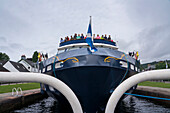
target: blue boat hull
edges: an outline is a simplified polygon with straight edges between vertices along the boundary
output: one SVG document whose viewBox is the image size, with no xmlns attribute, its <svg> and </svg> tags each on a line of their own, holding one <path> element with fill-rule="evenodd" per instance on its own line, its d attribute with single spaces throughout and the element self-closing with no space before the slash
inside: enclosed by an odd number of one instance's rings
<svg viewBox="0 0 170 113">
<path fill-rule="evenodd" d="M 124 53 L 119 51 L 107 48 L 98 48 L 98 51 L 94 53 L 90 53 L 88 49 L 89 48 L 81 48 L 79 49 L 65 52 L 57 55 L 57 57 L 53 57 L 43 62 L 44 68 L 43 66 L 42 72 L 50 75 L 55 77 L 59 79 L 65 83 L 71 88 L 78 98 L 82 107 L 84 112 L 89 113 L 94 113 L 102 111 L 103 112 L 105 108 L 107 102 L 111 94 L 114 90 L 120 83 L 123 79 L 124 80 L 138 72 L 137 71 L 136 66 L 139 70 L 139 64 L 136 60 L 129 56 L 124 54 Z M 62 113 L 65 111 L 67 112 L 65 113 L 72 112 L 71 108 L 68 102 L 65 98 L 60 92 L 55 89 L 51 87 L 46 85 L 46 90 L 48 94 L 59 101 L 59 105 L 61 106 Z M 53 71 L 55 71 L 55 75 Z"/>
<path fill-rule="evenodd" d="M 96 111 L 100 111 L 104 110 L 106 104 L 112 92 L 120 83 L 126 72 L 126 69 L 117 68 L 113 67 L 99 66 L 84 66 L 82 67 L 77 67 L 60 70 L 56 71 L 56 75 L 58 79 L 59 79 L 65 83 L 71 88 L 78 98 L 82 106 L 84 112 L 89 113 L 95 113 Z M 63 104 L 66 104 L 67 101 L 62 99 L 65 99 L 61 93 L 60 93 L 56 90 L 50 90 L 47 85 L 47 89 L 46 87 L 48 93 L 52 93 L 50 95 L 60 101 L 61 100 Z M 129 71 L 126 77 L 130 77 L 128 76 L 135 74 L 135 72 L 131 71 Z M 53 76 L 55 75 L 53 74 L 52 74 Z"/>
</svg>

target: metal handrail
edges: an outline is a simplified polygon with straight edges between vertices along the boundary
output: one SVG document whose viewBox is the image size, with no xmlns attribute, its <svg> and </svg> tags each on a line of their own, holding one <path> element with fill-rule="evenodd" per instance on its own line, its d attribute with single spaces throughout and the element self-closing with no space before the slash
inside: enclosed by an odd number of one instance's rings
<svg viewBox="0 0 170 113">
<path fill-rule="evenodd" d="M 23 94 L 21 87 L 18 87 L 17 89 L 18 95 L 16 96 L 22 96 Z M 19 90 L 21 93 L 20 94 L 22 95 L 19 95 Z"/>
<path fill-rule="evenodd" d="M 76 95 L 75 94 L 65 83 L 58 79 L 51 76 L 45 74 L 35 73 L 19 72 L 0 72 L 0 82 L 34 82 L 43 83 L 53 87 L 62 93 L 66 98 L 70 104 L 74 113 L 83 113 L 83 111 L 80 103 Z M 10 76 L 10 80 L 9 78 Z"/>
<path fill-rule="evenodd" d="M 135 85 L 139 83 L 144 81 L 153 80 L 170 79 L 170 69 L 163 69 L 159 70 L 155 70 L 143 72 L 137 74 L 132 76 L 133 77 L 130 77 L 121 83 L 114 91 L 110 97 L 108 101 L 106 106 L 105 113 L 114 113 L 116 106 L 119 100 L 124 93 L 129 89 Z"/>
<path fill-rule="evenodd" d="M 15 96 L 18 96 L 18 92 L 16 88 L 14 87 L 12 90 L 12 95 L 14 96 L 14 89 L 16 91 L 16 95 Z"/>
</svg>

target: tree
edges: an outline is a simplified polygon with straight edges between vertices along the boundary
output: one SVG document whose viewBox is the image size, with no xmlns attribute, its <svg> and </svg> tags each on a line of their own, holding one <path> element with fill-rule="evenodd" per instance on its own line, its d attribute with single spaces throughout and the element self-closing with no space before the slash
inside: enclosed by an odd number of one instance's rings
<svg viewBox="0 0 170 113">
<path fill-rule="evenodd" d="M 10 60 L 9 56 L 5 53 L 0 52 L 0 60 Z"/>
<path fill-rule="evenodd" d="M 35 62 L 39 61 L 38 60 L 38 53 L 39 52 L 35 51 L 32 57 L 32 61 Z"/>
<path fill-rule="evenodd" d="M 156 64 L 156 69 L 165 69 L 166 67 L 166 63 L 163 61 L 161 61 Z"/>
</svg>

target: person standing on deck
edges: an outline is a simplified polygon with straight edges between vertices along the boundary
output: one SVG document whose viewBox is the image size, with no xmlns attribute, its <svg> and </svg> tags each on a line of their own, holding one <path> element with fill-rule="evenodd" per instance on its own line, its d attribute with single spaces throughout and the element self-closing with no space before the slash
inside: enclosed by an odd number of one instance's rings
<svg viewBox="0 0 170 113">
<path fill-rule="evenodd" d="M 71 34 L 70 39 L 70 40 L 74 40 L 74 39 Z"/>
<path fill-rule="evenodd" d="M 108 41 L 111 41 L 111 36 L 109 34 Z"/>
<path fill-rule="evenodd" d="M 101 39 L 98 33 L 96 39 Z"/>
<path fill-rule="evenodd" d="M 60 41 L 60 43 L 64 42 L 63 38 L 61 38 Z"/>
<path fill-rule="evenodd" d="M 84 39 L 84 36 L 82 32 L 81 37 L 81 39 Z"/>
<path fill-rule="evenodd" d="M 102 34 L 101 39 L 104 39 L 104 35 L 103 36 Z"/>
<path fill-rule="evenodd" d="M 81 37 L 79 33 L 76 39 L 81 39 Z"/>
<path fill-rule="evenodd" d="M 87 36 L 87 34 L 85 37 L 86 40 Z"/>
<path fill-rule="evenodd" d="M 95 35 L 94 33 L 92 38 L 95 39 Z"/>
<path fill-rule="evenodd" d="M 68 41 L 67 40 L 67 37 L 65 37 L 64 42 Z"/>
<path fill-rule="evenodd" d="M 105 33 L 104 39 L 107 40 L 107 35 Z"/>
<path fill-rule="evenodd" d="M 67 41 L 69 41 L 69 37 L 68 36 L 66 37 Z"/>
<path fill-rule="evenodd" d="M 74 39 L 75 41 L 77 38 L 77 34 L 75 32 Z"/>
</svg>

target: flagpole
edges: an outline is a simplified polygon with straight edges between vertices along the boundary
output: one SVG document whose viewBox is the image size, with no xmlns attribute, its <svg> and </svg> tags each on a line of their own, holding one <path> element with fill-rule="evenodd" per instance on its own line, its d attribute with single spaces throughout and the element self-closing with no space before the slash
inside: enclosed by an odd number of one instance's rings
<svg viewBox="0 0 170 113">
<path fill-rule="evenodd" d="M 90 20 L 87 32 L 86 44 L 87 42 L 90 47 L 90 51 L 93 52 L 97 51 L 97 50 L 93 44 L 93 43 L 92 39 L 93 41 L 92 34 L 92 30 L 91 21 L 91 17 L 90 15 Z"/>
<path fill-rule="evenodd" d="M 91 31 L 92 29 L 92 16 L 90 16 L 90 19 L 91 23 L 90 21 L 91 25 Z M 92 33 L 92 42 L 94 42 L 94 38 Z"/>
</svg>

